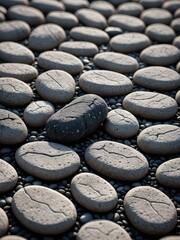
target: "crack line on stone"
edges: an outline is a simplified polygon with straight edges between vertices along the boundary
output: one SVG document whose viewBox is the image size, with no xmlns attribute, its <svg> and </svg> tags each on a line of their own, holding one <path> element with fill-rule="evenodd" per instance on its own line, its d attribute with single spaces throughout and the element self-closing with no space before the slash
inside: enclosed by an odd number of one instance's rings
<svg viewBox="0 0 180 240">
<path fill-rule="evenodd" d="M 101 229 L 93 227 L 87 227 L 86 229 L 92 230 L 96 230 L 100 232 L 104 235 L 109 236 L 113 231 L 117 231 L 119 229 L 115 228 L 111 230 L 107 233 L 104 233 Z"/>
<path fill-rule="evenodd" d="M 45 153 L 38 152 L 34 152 L 28 151 L 30 152 L 27 152 L 19 156 L 21 157 L 28 154 L 41 155 L 48 156 L 49 157 L 53 157 L 51 158 L 55 157 L 58 157 L 66 155 L 72 154 L 72 152 L 68 152 L 60 154 L 54 155 L 49 154 Z"/>
<path fill-rule="evenodd" d="M 77 184 L 82 185 L 89 188 L 89 187 L 99 194 L 101 196 L 107 196 L 107 194 L 101 194 L 101 192 L 90 185 L 82 184 L 84 183 L 79 183 Z"/>
</svg>

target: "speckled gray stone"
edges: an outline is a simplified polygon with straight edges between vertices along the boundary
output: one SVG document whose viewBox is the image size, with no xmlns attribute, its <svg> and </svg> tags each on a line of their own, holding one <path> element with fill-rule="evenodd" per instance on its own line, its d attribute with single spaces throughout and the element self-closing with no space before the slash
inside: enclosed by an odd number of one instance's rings
<svg viewBox="0 0 180 240">
<path fill-rule="evenodd" d="M 146 88 L 159 91 L 168 91 L 180 88 L 180 75 L 175 71 L 169 68 L 156 66 L 153 66 L 149 67 L 143 68 L 135 72 L 135 73 L 133 77 L 134 82 L 139 85 Z"/>
<path fill-rule="evenodd" d="M 175 99 L 178 105 L 180 106 L 180 89 L 176 94 Z"/>
<path fill-rule="evenodd" d="M 31 31 L 30 27 L 29 26 L 26 22 L 17 20 L 13 20 L 15 21 L 7 21 L 0 24 L 0 41 L 19 41 L 24 39 L 28 37 Z"/>
<path fill-rule="evenodd" d="M 108 177 L 122 181 L 135 181 L 142 178 L 147 174 L 149 166 L 147 160 L 141 153 L 134 149 L 126 145 L 117 142 L 109 141 L 99 141 L 92 144 L 86 149 L 85 154 L 85 160 L 90 167 L 96 171 Z"/>
<path fill-rule="evenodd" d="M 18 63 L 31 64 L 35 61 L 35 57 L 31 50 L 30 50 L 26 47 L 18 43 L 10 41 L 7 41 L 0 43 L 0 60 L 3 62 L 11 62 Z"/>
<path fill-rule="evenodd" d="M 7 110 L 1 109 L 0 110 L 0 143 L 3 144 L 11 145 L 16 144 L 23 142 L 24 142 L 27 137 L 28 132 L 26 126 L 19 116 Z"/>
<path fill-rule="evenodd" d="M 158 45 L 153 45 L 146 48 L 141 52 L 140 57 L 141 60 L 150 65 L 168 66 L 169 65 L 177 63 L 177 62 L 180 58 L 180 52 L 178 48 L 172 45 L 168 44 L 156 44 Z"/>
<path fill-rule="evenodd" d="M 87 94 L 77 98 L 50 117 L 46 124 L 46 130 L 48 138 L 54 141 L 67 142 L 74 142 L 79 140 L 89 135 L 95 131 L 104 120 L 106 118 L 108 111 L 106 103 L 102 98 L 96 95 L 92 94 Z"/>
<path fill-rule="evenodd" d="M 144 9 L 143 7 L 140 3 L 136 2 L 126 2 L 121 4 L 120 4 L 118 8 L 117 9 L 117 13 L 120 14 L 130 15 L 133 16 L 138 17 Z"/>
<path fill-rule="evenodd" d="M 108 34 L 100 29 L 90 27 L 78 26 L 79 27 L 74 27 L 70 32 L 70 36 L 74 39 L 80 41 L 88 41 L 98 45 L 104 44 L 108 43 L 109 39 L 109 38 Z"/>
<path fill-rule="evenodd" d="M 111 210 L 116 206 L 118 199 L 118 198 L 117 194 L 115 190 L 107 181 L 95 174 L 91 173 L 82 173 L 77 175 L 72 179 L 71 184 L 71 191 L 73 196 L 79 204 L 88 209 L 92 211 L 99 212 L 106 212 Z"/>
<path fill-rule="evenodd" d="M 0 193 L 8 192 L 10 190 L 16 186 L 18 179 L 18 175 L 16 171 L 13 166 L 10 165 L 10 164 L 5 161 L 1 159 L 0 160 Z"/>
<path fill-rule="evenodd" d="M 46 14 L 53 11 L 64 11 L 65 9 L 65 8 L 63 3 L 58 1 L 44 0 L 33 0 L 30 2 L 30 6 L 34 7 L 34 8 L 38 9 L 45 14 Z"/>
<path fill-rule="evenodd" d="M 13 197 L 12 206 L 13 213 L 16 217 L 26 228 L 31 230 L 31 231 L 46 235 L 53 234 L 59 234 L 68 230 L 73 226 L 75 222 L 77 217 L 77 213 L 75 208 L 72 202 L 67 198 L 58 192 L 48 188 L 40 186 L 28 186 L 17 191 Z M 28 210 L 31 209 L 31 211 Z"/>
<path fill-rule="evenodd" d="M 17 163 L 24 171 L 33 176 L 46 180 L 53 181 L 63 179 L 75 173 L 79 169 L 80 163 L 80 159 L 77 153 L 70 148 L 63 145 L 51 142 L 41 141 L 37 141 L 22 145 L 15 153 L 15 158 Z"/>
<path fill-rule="evenodd" d="M 64 30 L 59 26 L 55 24 L 49 23 L 45 24 L 44 24 L 37 27 L 33 30 L 29 37 L 29 48 L 35 51 L 43 51 L 50 50 L 58 46 L 61 42 L 65 41 L 66 37 L 66 34 Z"/>
<path fill-rule="evenodd" d="M 36 88 L 41 97 L 53 103 L 60 104 L 68 103 L 74 97 L 76 84 L 72 76 L 66 72 L 61 70 L 51 70 L 45 72 L 38 76 L 35 83 L 36 87 Z"/>
<path fill-rule="evenodd" d="M 56 69 L 57 70 L 62 70 L 67 72 L 71 74 L 78 74 L 82 71 L 84 67 L 81 61 L 76 57 L 71 54 L 60 51 L 47 51 L 40 54 L 37 60 L 40 67 L 41 67 L 46 70 Z"/>
<path fill-rule="evenodd" d="M 9 221 L 7 216 L 5 212 L 1 207 L 0 209 L 0 237 L 4 236 L 6 233 L 8 229 L 9 225 Z"/>
<path fill-rule="evenodd" d="M 121 109 L 116 109 L 109 112 L 105 122 L 105 130 L 110 136 L 122 139 L 124 139 L 132 137 L 137 134 L 137 133 L 139 129 L 139 123 L 135 116 L 129 112 L 125 110 Z"/>
<path fill-rule="evenodd" d="M 169 154 L 174 154 L 180 152 L 180 128 L 176 126 L 168 124 L 159 124 L 157 125 L 148 127 L 141 132 L 138 137 L 137 140 L 138 147 L 143 151 L 150 154 L 158 154 L 162 155 Z"/>
<path fill-rule="evenodd" d="M 102 70 L 91 70 L 93 71 L 88 71 L 82 74 L 79 79 L 79 84 L 83 91 L 90 93 L 96 94 L 100 96 L 110 96 L 123 95 L 128 93 L 131 92 L 133 86 L 131 80 L 130 82 L 129 78 L 124 75 L 112 71 Z"/>
<path fill-rule="evenodd" d="M 74 12 L 82 8 L 85 8 L 89 6 L 89 2 L 86 0 L 78 0 L 74 1 L 70 0 L 62 0 L 62 2 L 65 6 L 66 11 L 73 12 Z"/>
<path fill-rule="evenodd" d="M 36 68 L 32 66 L 26 64 L 18 63 L 1 63 L 0 66 L 0 77 L 11 77 L 16 78 L 24 82 L 28 82 L 38 77 L 38 72 Z"/>
<path fill-rule="evenodd" d="M 103 69 L 107 69 L 108 70 L 117 72 L 122 73 L 128 73 L 135 72 L 139 67 L 137 60 L 127 55 L 119 53 L 111 52 L 104 52 L 97 54 L 94 58 L 94 64 Z"/>
<path fill-rule="evenodd" d="M 155 235 L 166 234 L 173 230 L 176 224 L 177 220 L 177 214 L 176 209 L 169 197 L 159 190 L 155 188 L 148 186 L 142 186 L 140 187 L 136 187 L 132 189 L 125 195 L 124 204 L 125 213 L 133 225 L 139 230 L 147 234 L 151 235 Z"/>
<path fill-rule="evenodd" d="M 31 103 L 25 108 L 23 115 L 23 118 L 26 124 L 31 127 L 39 127 L 39 128 L 43 127 L 48 119 L 53 115 L 55 111 L 54 106 L 50 103 L 46 101 L 35 101 Z"/>
<path fill-rule="evenodd" d="M 179 172 L 180 166 L 180 158 L 176 158 L 169 160 L 161 164 L 157 169 L 156 174 L 156 178 L 159 183 L 165 186 L 173 188 L 180 188 L 180 170 Z"/>
<path fill-rule="evenodd" d="M 95 1 L 91 3 L 89 7 L 92 9 L 93 9 L 99 12 L 107 18 L 112 15 L 115 11 L 115 9 L 113 5 L 109 2 L 101 0 L 99 1 Z"/>
</svg>

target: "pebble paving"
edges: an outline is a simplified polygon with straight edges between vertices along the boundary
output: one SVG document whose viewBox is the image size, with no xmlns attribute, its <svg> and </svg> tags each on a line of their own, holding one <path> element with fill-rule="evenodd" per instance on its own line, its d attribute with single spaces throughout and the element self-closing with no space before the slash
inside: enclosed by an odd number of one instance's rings
<svg viewBox="0 0 180 240">
<path fill-rule="evenodd" d="M 180 240 L 180 231 L 180 69 L 180 0 L 174 0 L 13 0 L 0 0 L 0 239 L 5 240 L 118 240 Z"/>
</svg>

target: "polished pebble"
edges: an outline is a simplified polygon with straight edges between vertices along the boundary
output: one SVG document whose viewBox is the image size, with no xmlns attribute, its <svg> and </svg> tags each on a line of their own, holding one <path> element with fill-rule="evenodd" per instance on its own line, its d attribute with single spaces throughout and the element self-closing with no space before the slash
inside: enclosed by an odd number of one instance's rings
<svg viewBox="0 0 180 240">
<path fill-rule="evenodd" d="M 174 12 L 176 11 L 174 10 L 178 10 L 176 9 L 180 8 L 180 4 L 179 0 L 173 0 L 169 1 L 164 1 L 163 5 L 162 6 L 163 8 L 173 13 Z"/>
<path fill-rule="evenodd" d="M 58 1 L 44 0 L 33 0 L 30 2 L 30 6 L 34 7 L 34 8 L 38 9 L 45 14 L 46 14 L 53 11 L 64 11 L 65 9 L 65 8 L 63 3 Z"/>
<path fill-rule="evenodd" d="M 145 8 L 157 8 L 161 7 L 164 1 L 165 0 L 140 0 L 140 2 L 143 6 Z"/>
<path fill-rule="evenodd" d="M 176 94 L 175 99 L 178 105 L 180 106 L 180 89 Z"/>
<path fill-rule="evenodd" d="M 91 3 L 89 7 L 92 9 L 96 10 L 97 11 L 103 15 L 105 15 L 103 16 L 107 18 L 109 17 L 115 12 L 115 8 L 114 7 L 110 2 L 101 0 L 99 1 L 95 1 Z"/>
<path fill-rule="evenodd" d="M 9 1 L 0 0 L 0 5 L 1 5 L 6 8 L 8 8 L 15 5 L 28 5 L 28 0 L 7 0 Z"/>
<path fill-rule="evenodd" d="M 62 2 L 65 6 L 66 11 L 70 12 L 74 12 L 82 8 L 86 8 L 89 7 L 89 2 L 86 0 L 78 0 L 74 1 L 70 0 L 62 0 Z"/>
<path fill-rule="evenodd" d="M 172 19 L 171 26 L 173 30 L 174 28 L 174 31 L 178 32 L 176 33 L 180 32 L 180 17 L 178 18 L 177 18 L 173 20 Z"/>
<path fill-rule="evenodd" d="M 7 216 L 5 211 L 1 208 L 0 209 L 0 237 L 4 236 L 6 233 L 8 229 L 9 225 L 9 223 L 8 216 Z"/>
<path fill-rule="evenodd" d="M 180 49 L 180 36 L 178 36 L 174 38 L 173 45 Z"/>
<path fill-rule="evenodd" d="M 119 14 L 123 14 L 132 16 L 139 17 L 139 16 L 144 9 L 142 5 L 140 3 L 136 2 L 127 2 L 120 4 L 118 8 L 117 9 L 117 13 Z"/>
</svg>

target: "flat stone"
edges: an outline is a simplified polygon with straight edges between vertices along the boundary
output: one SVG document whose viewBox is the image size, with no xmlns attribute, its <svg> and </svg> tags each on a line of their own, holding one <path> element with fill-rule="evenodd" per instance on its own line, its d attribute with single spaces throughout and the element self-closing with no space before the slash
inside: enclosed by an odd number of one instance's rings
<svg viewBox="0 0 180 240">
<path fill-rule="evenodd" d="M 15 114 L 7 110 L 1 109 L 0 110 L 0 130 L 1 134 L 0 135 L 0 144 L 4 144 L 11 145 L 20 143 L 25 141 L 28 133 L 27 128 L 21 118 Z"/>
<path fill-rule="evenodd" d="M 180 49 L 180 36 L 176 36 L 178 37 L 174 38 L 173 45 Z"/>
<path fill-rule="evenodd" d="M 80 163 L 80 159 L 76 152 L 70 148 L 60 144 L 50 142 L 42 141 L 37 141 L 35 142 L 31 142 L 23 145 L 17 150 L 15 154 L 15 158 L 17 163 L 24 171 L 33 176 L 46 180 L 53 181 L 63 179 L 75 173 L 79 169 Z"/>
<path fill-rule="evenodd" d="M 66 34 L 64 30 L 59 26 L 55 24 L 49 23 L 45 24 L 44 24 L 37 27 L 33 30 L 29 37 L 29 48 L 36 51 L 43 51 L 50 50 L 57 47 L 61 42 L 65 41 L 66 37 Z"/>
<path fill-rule="evenodd" d="M 176 224 L 177 220 L 177 214 L 176 209 L 169 197 L 159 190 L 149 186 L 139 186 L 141 187 L 136 187 L 130 190 L 125 196 L 124 202 L 124 206 L 125 212 L 131 223 L 139 230 L 147 234 L 151 235 L 155 235 L 166 234 L 173 230 Z"/>
<path fill-rule="evenodd" d="M 100 13 L 97 11 L 92 9 L 88 9 L 84 8 L 85 9 L 81 9 L 76 12 L 76 15 L 80 22 L 84 25 L 91 27 L 102 29 L 104 29 L 107 25 L 105 17 Z"/>
<path fill-rule="evenodd" d="M 74 1 L 68 0 L 62 0 L 62 2 L 65 6 L 66 11 L 73 12 L 74 12 L 82 8 L 87 8 L 89 6 L 89 2 L 86 0 L 78 0 Z"/>
<path fill-rule="evenodd" d="M 0 175 L 0 193 L 8 192 L 10 190 L 16 186 L 18 180 L 18 176 L 16 171 L 10 164 L 5 161 L 1 159 L 0 160 L 0 170 L 1 168 Z"/>
<path fill-rule="evenodd" d="M 168 11 L 164 9 L 158 8 L 149 8 L 151 9 L 144 10 L 141 15 L 140 17 L 144 22 L 147 25 L 155 23 L 157 23 L 168 24 L 166 25 L 170 24 L 170 23 L 172 19 L 172 14 Z"/>
<path fill-rule="evenodd" d="M 174 30 L 170 27 L 167 25 L 160 23 L 155 23 L 150 25 L 146 28 L 145 32 L 147 36 L 151 39 L 160 43 L 171 43 L 172 41 L 175 37 L 176 36 Z"/>
<path fill-rule="evenodd" d="M 12 209 L 14 214 L 19 221 L 28 229 L 34 232 L 46 235 L 53 234 L 59 234 L 68 230 L 73 226 L 75 222 L 77 217 L 77 213 L 75 208 L 72 202 L 67 198 L 58 192 L 48 188 L 40 186 L 28 186 L 17 191 L 13 197 L 12 205 Z M 31 211 L 28 210 L 31 209 Z"/>
<path fill-rule="evenodd" d="M 116 206 L 118 199 L 117 193 L 116 192 L 114 188 L 105 180 L 97 175 L 96 175 L 92 173 L 82 173 L 77 175 L 72 179 L 71 184 L 71 191 L 73 196 L 79 204 L 88 209 L 92 211 L 99 212 L 106 212 L 111 210 Z"/>
<path fill-rule="evenodd" d="M 15 5 L 8 9 L 8 11 L 7 15 L 10 20 L 20 20 L 24 21 L 30 25 L 32 27 L 37 26 L 44 23 L 45 22 L 45 18 L 42 12 L 39 10 L 35 8 L 29 6 L 19 5 Z"/>
<path fill-rule="evenodd" d="M 163 8 L 168 10 L 169 11 L 173 13 L 173 11 L 174 13 L 176 9 L 180 8 L 180 2 L 177 0 L 172 0 L 170 1 L 165 1 L 162 6 Z"/>
<path fill-rule="evenodd" d="M 2 237 L 1 240 L 28 240 L 26 238 L 15 235 L 9 235 Z"/>
<path fill-rule="evenodd" d="M 62 2 L 47 0 L 33 0 L 30 2 L 30 6 L 34 7 L 34 8 L 38 9 L 45 14 L 46 14 L 53 11 L 64 11 L 65 9 L 64 4 Z"/>
<path fill-rule="evenodd" d="M 136 2 L 127 2 L 120 4 L 118 8 L 117 9 L 117 13 L 120 14 L 130 15 L 132 16 L 139 17 L 139 16 L 144 9 L 142 5 L 140 3 Z"/>
<path fill-rule="evenodd" d="M 171 97 L 164 94 L 153 92 L 142 91 L 139 91 L 128 94 L 124 99 L 123 102 L 123 107 L 130 112 L 136 116 L 138 116 L 144 118 L 155 120 L 165 120 L 174 117 L 178 110 L 178 107 L 176 101 Z"/>
<path fill-rule="evenodd" d="M 165 0 L 140 0 L 140 2 L 143 6 L 145 8 L 160 8 L 162 5 L 164 1 Z"/>
<path fill-rule="evenodd" d="M 3 62 L 11 62 L 18 63 L 31 64 L 35 61 L 35 57 L 33 53 L 33 52 L 26 47 L 18 43 L 9 41 L 5 41 L 5 42 L 0 43 L 0 60 Z"/>
<path fill-rule="evenodd" d="M 33 80 L 38 77 L 38 72 L 36 68 L 32 66 L 26 64 L 18 63 L 1 63 L 0 66 L 0 77 L 9 77 L 16 78 L 24 82 L 28 82 Z"/>
<path fill-rule="evenodd" d="M 156 178 L 159 183 L 165 186 L 173 188 L 180 188 L 180 173 L 179 169 L 180 165 L 180 158 L 176 158 L 169 160 L 161 164 L 157 169 L 156 174 Z"/>
<path fill-rule="evenodd" d="M 105 52 L 97 54 L 94 58 L 94 64 L 103 69 L 105 69 L 121 73 L 131 73 L 136 71 L 139 67 L 137 60 L 127 55 L 119 53 L 111 52 Z"/>
<path fill-rule="evenodd" d="M 47 51 L 40 54 L 37 60 L 39 66 L 46 70 L 56 69 L 58 70 L 62 70 L 68 72 L 69 74 L 73 74 L 75 75 L 80 73 L 83 69 L 83 65 L 81 61 L 76 57 L 71 54 L 60 51 Z"/>
<path fill-rule="evenodd" d="M 89 42 L 81 41 L 68 41 L 63 43 L 59 46 L 59 50 L 62 51 L 67 52 L 76 56 L 84 56 L 91 57 L 97 54 L 99 51 L 98 47 L 93 43 Z"/>
<path fill-rule="evenodd" d="M 54 141 L 67 142 L 72 142 L 77 141 L 89 135 L 95 131 L 104 120 L 106 118 L 108 111 L 106 103 L 102 98 L 96 95 L 90 94 L 85 95 L 77 98 L 50 117 L 46 124 L 46 130 L 48 138 Z"/>
<path fill-rule="evenodd" d="M 100 29 L 90 27 L 78 26 L 79 27 L 74 27 L 70 32 L 70 36 L 74 39 L 80 41 L 86 41 L 91 42 L 98 45 L 104 44 L 108 43 L 109 39 L 109 38 L 108 34 Z"/>
<path fill-rule="evenodd" d="M 156 44 L 158 45 L 153 45 L 146 48 L 141 52 L 140 57 L 141 60 L 150 65 L 169 66 L 169 65 L 177 63 L 180 58 L 180 52 L 178 48 L 172 45 L 168 44 Z"/>
<path fill-rule="evenodd" d="M 110 46 L 114 51 L 122 53 L 138 52 L 151 45 L 151 41 L 150 40 L 145 34 L 139 33 L 133 33 L 129 32 L 131 33 L 124 33 L 116 36 L 112 38 L 110 42 Z"/>
<path fill-rule="evenodd" d="M 156 66 L 151 66 L 153 67 L 148 67 L 140 69 L 137 71 L 135 73 L 133 77 L 133 81 L 137 84 L 143 87 L 154 90 L 161 91 L 170 91 L 175 89 L 180 88 L 180 75 L 175 71 L 169 68 Z"/>
<path fill-rule="evenodd" d="M 116 109 L 109 112 L 105 123 L 105 130 L 110 136 L 122 139 L 126 139 L 132 137 L 137 134 L 137 133 L 139 130 L 139 125 L 138 121 L 134 115 L 127 111 L 122 109 Z"/>
<path fill-rule="evenodd" d="M 127 232 L 122 227 L 115 223 L 111 221 L 101 219 L 103 220 L 94 220 L 87 223 L 83 225 L 80 229 L 77 234 L 77 240 L 94 240 L 95 238 L 101 240 L 105 240 L 103 239 L 110 240 L 116 240 L 122 238 L 120 239 L 127 240 L 131 240 L 131 238 Z"/>
<path fill-rule="evenodd" d="M 96 10 L 97 11 L 103 15 L 104 15 L 104 17 L 108 18 L 110 16 L 115 12 L 115 9 L 113 5 L 109 2 L 100 0 L 101 1 L 95 1 L 91 3 L 89 7 L 92 9 Z"/>
<path fill-rule="evenodd" d="M 15 21 L 7 21 L 0 24 L 0 41 L 19 41 L 24 39 L 28 37 L 31 31 L 30 27 L 29 26 L 26 22 L 17 20 L 13 20 Z"/>
<path fill-rule="evenodd" d="M 178 105 L 180 106 L 180 89 L 176 94 L 175 99 Z"/>
<path fill-rule="evenodd" d="M 17 79 L 8 77 L 10 78 L 0 78 L 0 103 L 5 105 L 6 106 L 15 106 L 13 107 L 23 106 L 30 103 L 33 97 L 33 92 L 31 88 L 25 83 Z"/>
<path fill-rule="evenodd" d="M 158 154 L 162 155 L 171 154 L 175 154 L 179 152 L 180 150 L 180 128 L 176 126 L 168 124 L 157 124 L 159 125 L 152 126 L 145 129 L 140 133 L 137 139 L 137 143 L 139 148 L 143 151 L 150 154 Z"/>
<path fill-rule="evenodd" d="M 6 233 L 8 229 L 9 225 L 8 217 L 7 216 L 5 212 L 1 207 L 0 209 L 0 237 L 4 236 Z"/>
<path fill-rule="evenodd" d="M 50 11 L 46 17 L 46 22 L 51 23 L 52 23 L 56 24 L 60 26 L 64 29 L 70 29 L 77 26 L 78 25 L 78 21 L 77 17 L 73 14 L 68 12 L 52 11 L 51 13 Z"/>
<path fill-rule="evenodd" d="M 103 70 L 91 70 L 93 71 L 88 71 L 82 74 L 79 79 L 79 85 L 82 90 L 86 92 L 96 94 L 100 96 L 110 96 L 123 95 L 128 93 L 132 91 L 132 87 L 133 87 L 132 83 L 129 79 L 129 78 L 122 74 L 111 71 Z"/>
<path fill-rule="evenodd" d="M 171 26 L 174 30 L 174 31 L 179 32 L 180 32 L 180 17 L 178 18 L 177 18 L 173 20 L 172 19 Z"/>
<path fill-rule="evenodd" d="M 143 32 L 145 28 L 145 26 L 144 22 L 140 19 L 136 17 L 123 14 L 113 14 L 108 20 L 108 24 L 111 26 L 120 27 L 122 30 L 132 32 Z"/>
<path fill-rule="evenodd" d="M 28 0 L 7 0 L 9 1 L 0 0 L 0 5 L 5 6 L 3 7 L 8 8 L 15 5 L 28 5 L 28 3 L 29 5 Z"/>
<path fill-rule="evenodd" d="M 54 106 L 50 103 L 46 101 L 35 101 L 31 103 L 25 108 L 23 115 L 23 118 L 26 124 L 31 127 L 39 127 L 39 128 L 43 127 L 48 119 L 53 115 L 55 111 Z"/>
<path fill-rule="evenodd" d="M 74 80 L 71 75 L 64 71 L 60 70 L 52 70 L 45 72 L 38 76 L 38 77 L 35 84 L 38 92 L 42 98 L 56 104 L 63 104 L 71 101 L 74 96 L 75 92 L 75 89 L 76 85 Z"/>
<path fill-rule="evenodd" d="M 134 149 L 126 145 L 117 142 L 109 141 L 99 141 L 92 144 L 86 149 L 85 154 L 85 160 L 90 167 L 96 171 L 108 177 L 122 181 L 134 181 L 138 180 L 142 178 L 147 174 L 149 167 L 147 160 L 141 153 Z"/>
</svg>

